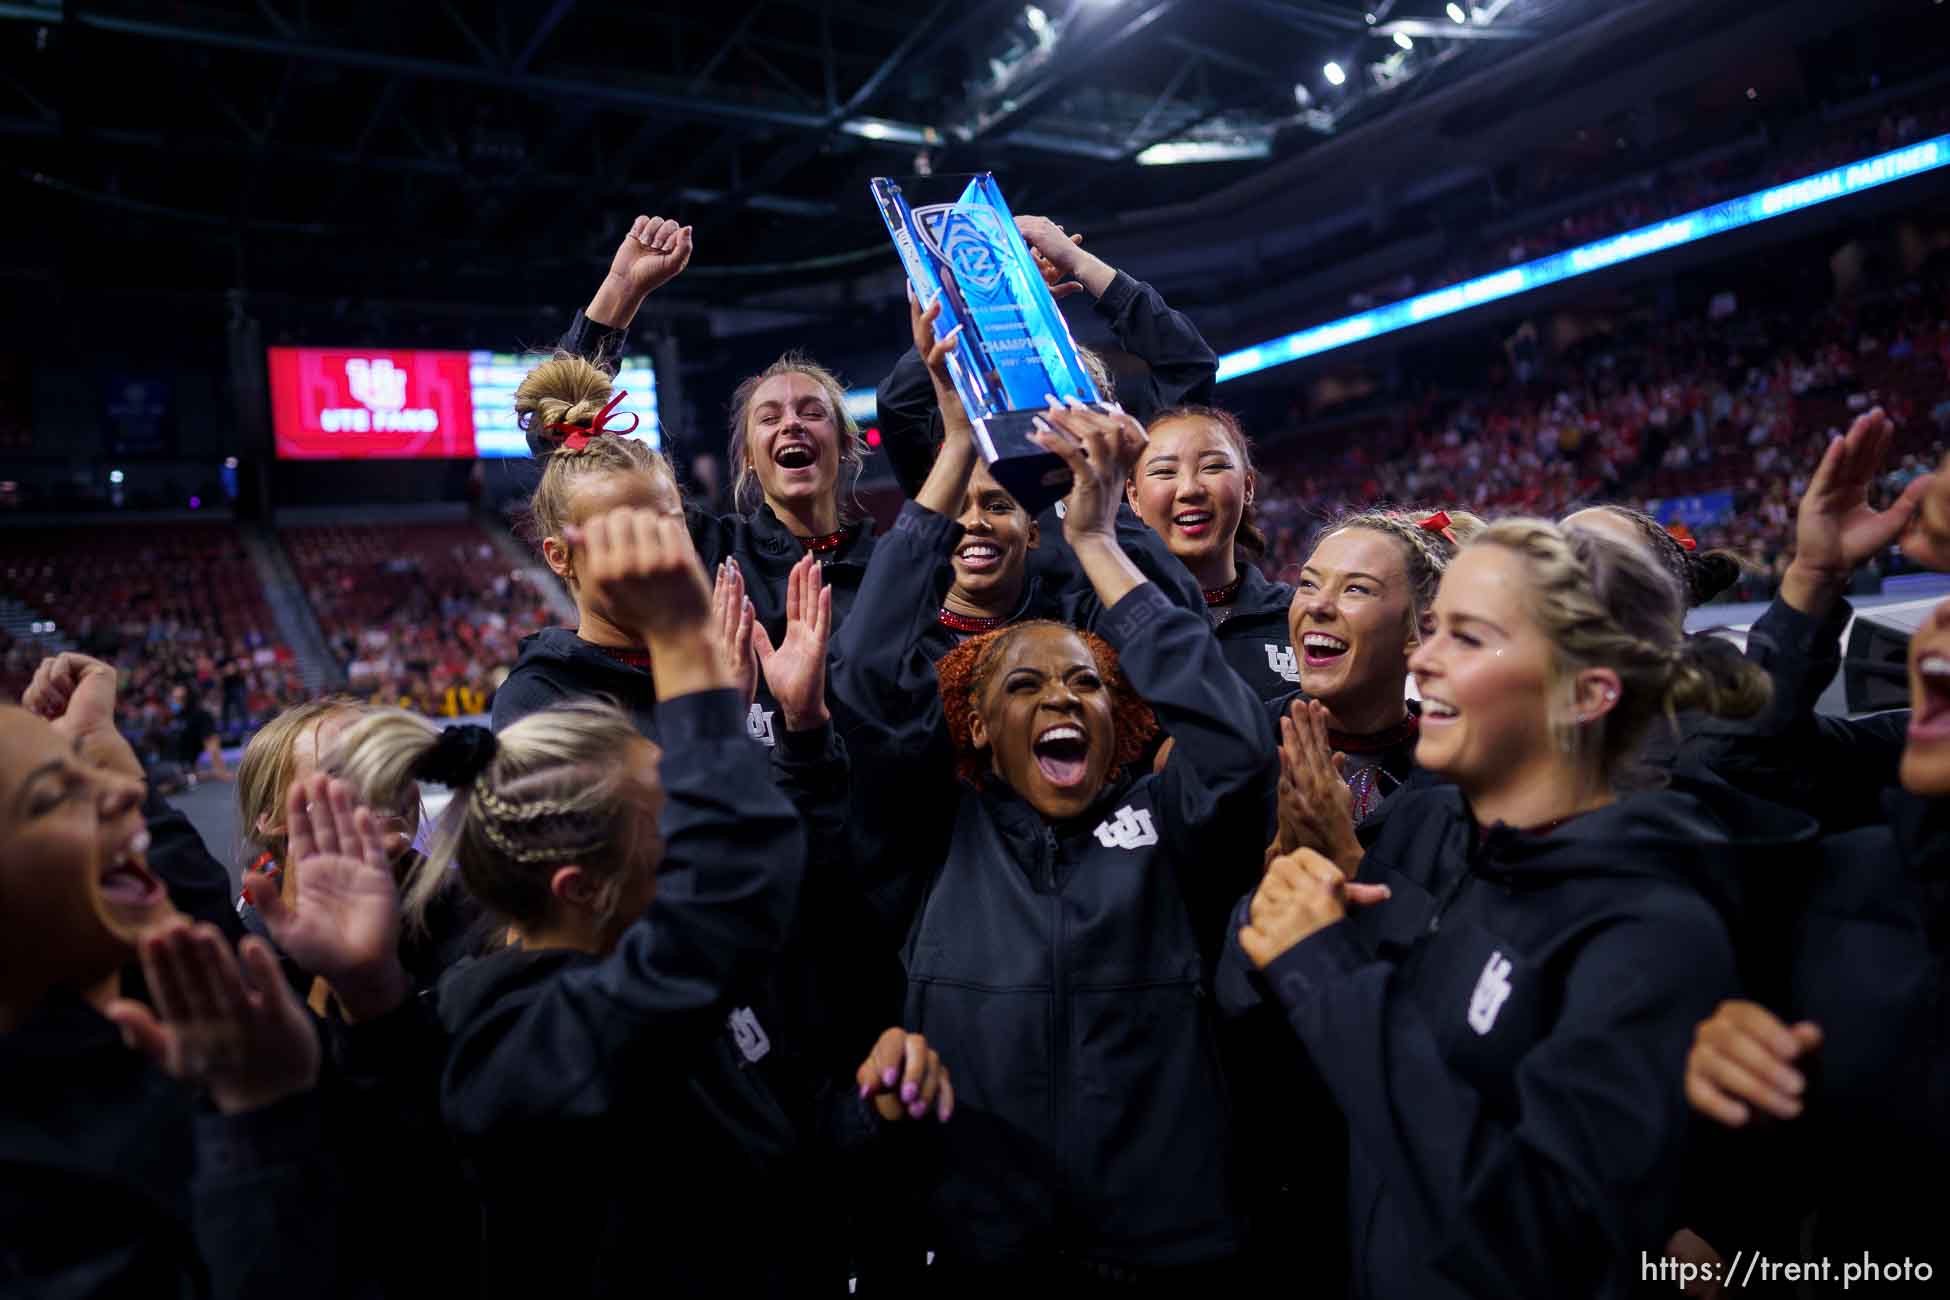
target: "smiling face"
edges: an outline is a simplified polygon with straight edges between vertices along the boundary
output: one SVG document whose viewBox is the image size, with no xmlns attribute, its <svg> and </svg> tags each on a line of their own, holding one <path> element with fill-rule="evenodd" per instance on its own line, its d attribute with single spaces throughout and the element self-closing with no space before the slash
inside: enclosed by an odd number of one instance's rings
<svg viewBox="0 0 1950 1300">
<path fill-rule="evenodd" d="M 989 749 L 994 772 L 1043 816 L 1056 821 L 1082 814 L 1098 796 L 1114 763 L 1116 743 L 1112 696 L 1087 645 L 1069 628 L 1037 625 L 1010 636 L 1000 648 L 976 706 L 971 735 L 975 747 Z"/>
<path fill-rule="evenodd" d="M 1900 781 L 1905 790 L 1923 797 L 1941 797 L 1950 793 L 1950 600 L 1940 603 L 1911 637 L 1908 662 L 1912 702 L 1912 716 L 1899 770 Z"/>
<path fill-rule="evenodd" d="M 142 786 L 138 780 L 82 763 L 73 746 L 44 721 L 21 709 L 0 707 L 0 833 L 8 849 L 0 855 L 0 940 L 12 973 L 43 987 L 62 984 L 83 985 L 109 976 L 132 955 L 137 939 L 176 916 L 159 879 L 146 866 L 148 838 L 141 812 Z"/>
<path fill-rule="evenodd" d="M 1523 568 L 1518 556 L 1500 546 L 1479 545 L 1465 549 L 1445 572 L 1433 610 L 1435 627 L 1408 659 L 1422 702 L 1416 764 L 1452 779 L 1467 795 L 1490 789 L 1551 760 L 1555 748 L 1550 725 L 1554 677 L 1551 644 L 1526 611 Z"/>
<path fill-rule="evenodd" d="M 748 405 L 745 422 L 745 453 L 766 500 L 776 509 L 802 513 L 813 503 L 830 500 L 834 496 L 840 464 L 840 419 L 824 386 L 810 374 L 792 371 L 773 376 L 757 386 Z"/>
<path fill-rule="evenodd" d="M 1231 556 L 1243 512 L 1255 482 L 1227 429 L 1205 417 L 1183 417 L 1166 420 L 1149 430 L 1149 441 L 1134 471 L 1129 491 L 1130 503 L 1143 520 L 1166 541 L 1167 548 L 1195 573 Z"/>
<path fill-rule="evenodd" d="M 1344 727 L 1366 729 L 1359 720 L 1386 704 L 1399 718 L 1413 640 L 1414 607 L 1400 542 L 1371 528 L 1343 528 L 1322 539 L 1301 572 L 1289 612 L 1290 641 L 1299 653 L 1301 689 L 1333 710 Z"/>
<path fill-rule="evenodd" d="M 977 462 L 971 475 L 959 521 L 966 531 L 952 558 L 954 578 L 951 594 L 972 606 L 995 616 L 1012 613 L 1021 592 L 1027 553 L 1039 544 L 1039 528 L 1035 520 L 994 480 L 986 464 Z"/>
</svg>

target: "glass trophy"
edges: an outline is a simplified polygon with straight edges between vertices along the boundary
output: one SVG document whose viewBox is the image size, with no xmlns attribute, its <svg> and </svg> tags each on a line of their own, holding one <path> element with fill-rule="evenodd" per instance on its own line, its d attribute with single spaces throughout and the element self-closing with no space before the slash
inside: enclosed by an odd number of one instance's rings
<svg viewBox="0 0 1950 1300">
<path fill-rule="evenodd" d="M 1046 409 L 1046 395 L 1099 404 L 1098 388 L 1081 363 L 1069 329 L 991 173 L 966 177 L 917 177 L 905 182 L 911 194 L 889 178 L 874 178 L 870 186 L 917 296 L 925 303 L 939 296 L 942 309 L 933 326 L 938 339 L 960 325 L 963 331 L 947 363 L 951 377 L 973 427 L 976 445 L 995 478 L 1033 516 L 1068 493 L 1071 475 L 1061 460 L 1030 441 L 1034 417 Z"/>
</svg>

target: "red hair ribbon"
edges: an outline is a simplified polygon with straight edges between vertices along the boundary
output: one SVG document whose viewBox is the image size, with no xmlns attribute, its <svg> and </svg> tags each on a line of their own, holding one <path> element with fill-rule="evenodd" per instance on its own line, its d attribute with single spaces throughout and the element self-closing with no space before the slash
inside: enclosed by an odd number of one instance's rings
<svg viewBox="0 0 1950 1300">
<path fill-rule="evenodd" d="M 641 421 L 636 413 L 625 413 L 632 422 L 627 428 L 606 428 L 607 422 L 627 395 L 627 390 L 619 390 L 593 419 L 585 423 L 567 424 L 558 424 L 551 427 L 566 434 L 561 445 L 565 450 L 578 451 L 586 447 L 591 439 L 605 434 L 622 435 L 634 432 Z"/>
<path fill-rule="evenodd" d="M 1452 520 L 1446 511 L 1439 510 L 1416 521 L 1418 528 L 1439 534 L 1452 544 L 1456 545 L 1456 540 L 1452 527 Z"/>
<path fill-rule="evenodd" d="M 1685 551 L 1692 552 L 1697 549 L 1698 544 L 1687 525 L 1682 522 L 1676 521 L 1666 525 L 1666 531 L 1680 546 Z"/>
</svg>

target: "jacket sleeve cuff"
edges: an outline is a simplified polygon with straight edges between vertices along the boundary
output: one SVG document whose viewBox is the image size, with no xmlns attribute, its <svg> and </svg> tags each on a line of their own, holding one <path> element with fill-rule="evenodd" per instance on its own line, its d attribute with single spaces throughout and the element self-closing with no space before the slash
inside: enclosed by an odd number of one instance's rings
<svg viewBox="0 0 1950 1300">
<path fill-rule="evenodd" d="M 233 1177 L 278 1164 L 290 1163 L 318 1151 L 323 1144 L 322 1111 L 316 1087 L 263 1107 L 232 1116 L 209 1112 L 197 1116 L 198 1177 L 205 1180 Z"/>
<path fill-rule="evenodd" d="M 667 751 L 674 751 L 686 744 L 704 741 L 718 741 L 746 735 L 746 709 L 737 690 L 726 688 L 695 692 L 659 702 L 657 708 L 657 723 L 662 745 Z"/>
<path fill-rule="evenodd" d="M 616 328 L 589 320 L 583 310 L 578 310 L 571 324 L 558 343 L 558 347 L 598 364 L 612 362 L 622 355 L 627 345 L 628 327 Z"/>
<path fill-rule="evenodd" d="M 791 731 L 782 725 L 774 731 L 779 743 L 775 752 L 781 758 L 798 763 L 817 763 L 838 757 L 838 740 L 836 731 L 830 720 L 803 731 Z"/>
<path fill-rule="evenodd" d="M 1777 652 L 1794 653 L 1806 658 L 1832 657 L 1839 653 L 1840 637 L 1854 611 L 1846 599 L 1838 599 L 1833 609 L 1824 617 L 1817 619 L 1795 608 L 1777 595 L 1750 631 L 1750 637 L 1758 634 L 1771 640 Z"/>
<path fill-rule="evenodd" d="M 903 504 L 889 534 L 899 536 L 915 547 L 944 555 L 950 554 L 965 530 L 959 521 L 939 514 L 909 499 Z"/>
<path fill-rule="evenodd" d="M 1120 652 L 1136 637 L 1161 617 L 1169 614 L 1175 607 L 1154 582 L 1146 581 L 1127 594 L 1114 605 L 1105 611 L 1098 623 L 1098 630 Z"/>
<path fill-rule="evenodd" d="M 1119 270 L 1101 298 L 1095 304 L 1096 311 L 1108 321 L 1114 321 L 1123 316 L 1138 296 L 1142 286 L 1131 275 Z"/>
<path fill-rule="evenodd" d="M 1344 920 L 1329 925 L 1309 936 L 1277 958 L 1263 972 L 1265 980 L 1289 1011 L 1299 1008 L 1371 960 L 1355 940 L 1351 926 Z"/>
</svg>

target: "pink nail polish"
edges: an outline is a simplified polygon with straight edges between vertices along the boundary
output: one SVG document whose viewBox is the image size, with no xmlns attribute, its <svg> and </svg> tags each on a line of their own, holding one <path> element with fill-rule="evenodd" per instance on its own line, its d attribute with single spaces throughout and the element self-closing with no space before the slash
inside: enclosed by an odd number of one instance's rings
<svg viewBox="0 0 1950 1300">
<path fill-rule="evenodd" d="M 898 1079 L 898 1068 L 889 1066 L 885 1069 L 882 1076 L 884 1086 L 891 1088 L 895 1085 Z"/>
<path fill-rule="evenodd" d="M 912 1082 L 904 1083 L 901 1089 L 901 1098 L 903 1102 L 914 1102 L 919 1095 L 918 1085 Z"/>
</svg>

